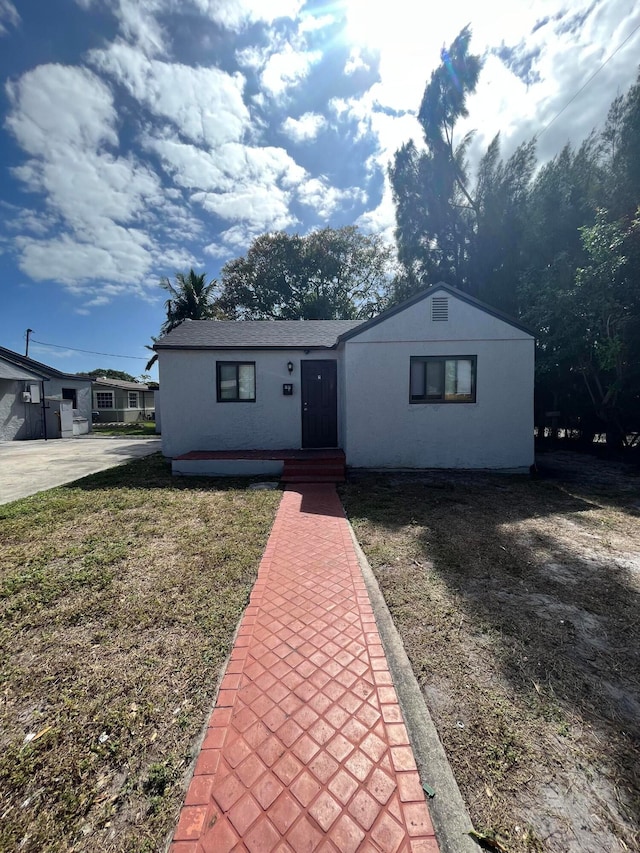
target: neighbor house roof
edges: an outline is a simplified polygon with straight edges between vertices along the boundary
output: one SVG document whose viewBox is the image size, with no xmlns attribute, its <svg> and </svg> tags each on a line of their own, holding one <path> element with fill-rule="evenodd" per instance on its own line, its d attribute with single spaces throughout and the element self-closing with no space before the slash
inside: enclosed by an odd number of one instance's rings
<svg viewBox="0 0 640 853">
<path fill-rule="evenodd" d="M 7 380 L 34 381 L 41 381 L 44 377 L 27 370 L 19 365 L 12 362 L 7 361 L 0 357 L 0 379 Z"/>
<path fill-rule="evenodd" d="M 25 356 L 0 346 L 0 359 L 10 363 L 15 366 L 21 367 L 36 374 L 38 379 L 41 379 L 49 377 L 66 379 L 78 381 L 90 381 L 89 378 L 63 372 Z"/>
<path fill-rule="evenodd" d="M 92 378 L 92 383 L 125 390 L 140 391 L 146 391 L 155 390 L 155 388 L 143 383 L 122 380 L 103 377 Z"/>
<path fill-rule="evenodd" d="M 155 343 L 154 349 L 227 349 L 330 348 L 336 346 L 338 337 L 362 324 L 363 320 L 263 320 L 241 321 L 198 320 L 200 321 L 186 321 Z"/>
</svg>

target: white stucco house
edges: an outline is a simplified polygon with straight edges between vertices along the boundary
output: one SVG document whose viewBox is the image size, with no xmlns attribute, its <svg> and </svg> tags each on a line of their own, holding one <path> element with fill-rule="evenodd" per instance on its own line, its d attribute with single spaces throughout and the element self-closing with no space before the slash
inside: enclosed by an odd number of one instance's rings
<svg viewBox="0 0 640 853">
<path fill-rule="evenodd" d="M 529 469 L 534 460 L 533 428 L 534 336 L 524 325 L 448 285 L 438 284 L 368 321 L 187 321 L 158 341 L 163 424 L 163 453 L 175 460 L 191 452 L 191 466 L 174 461 L 174 470 L 183 473 L 257 473 L 261 467 L 250 464 L 251 452 L 283 450 L 341 448 L 350 467 L 408 469 L 440 468 Z M 245 458 L 243 466 L 230 469 L 207 455 Z"/>
<path fill-rule="evenodd" d="M 0 347 L 0 440 L 31 440 L 47 438 L 67 438 L 88 433 L 91 429 L 91 379 L 73 374 L 68 374 L 8 349 Z"/>
</svg>

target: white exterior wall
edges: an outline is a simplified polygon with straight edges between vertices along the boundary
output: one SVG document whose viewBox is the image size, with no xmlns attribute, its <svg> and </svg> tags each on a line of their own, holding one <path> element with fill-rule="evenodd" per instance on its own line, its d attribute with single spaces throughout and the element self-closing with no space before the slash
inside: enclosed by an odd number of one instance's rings
<svg viewBox="0 0 640 853">
<path fill-rule="evenodd" d="M 44 438 L 41 403 L 23 403 L 22 392 L 32 382 L 21 380 L 15 381 L 1 380 L 0 385 L 0 440 L 26 440 Z M 63 388 L 75 388 L 77 392 L 78 417 L 88 419 L 87 432 L 91 427 L 91 389 L 90 382 L 80 380 L 52 378 L 44 382 L 45 398 L 55 397 L 61 398 Z M 57 420 L 51 414 L 47 419 L 47 434 L 49 438 L 59 437 L 60 433 Z M 41 389 L 41 382 L 34 379 L 33 383 Z"/>
<path fill-rule="evenodd" d="M 63 388 L 76 388 L 77 408 L 73 410 L 78 417 L 87 418 L 91 424 L 92 401 L 91 388 L 91 382 L 86 380 L 79 380 L 53 378 L 45 382 L 45 397 L 61 397 Z"/>
<path fill-rule="evenodd" d="M 344 347 L 345 391 L 347 399 L 345 446 L 347 464 L 354 467 L 427 468 L 488 468 L 497 469 L 528 468 L 534 461 L 533 424 L 534 338 L 509 324 L 449 295 L 449 321 L 431 322 L 429 297 L 346 342 Z M 476 403 L 409 403 L 410 356 L 477 356 Z"/>
<path fill-rule="evenodd" d="M 22 393 L 26 385 L 33 383 L 40 387 L 40 382 L 34 379 L 26 382 L 22 380 L 4 380 L 0 381 L 0 441 L 11 440 L 21 440 L 41 438 L 43 434 L 42 419 L 42 409 L 40 404 L 25 403 L 22 399 Z"/>
<path fill-rule="evenodd" d="M 159 350 L 160 385 L 162 389 L 162 445 L 164 455 L 174 457 L 193 450 L 296 449 L 301 447 L 301 409 L 300 360 L 336 360 L 336 351 L 311 351 L 308 355 L 292 350 Z M 216 387 L 216 361 L 254 361 L 256 365 L 256 402 L 217 402 Z M 293 396 L 284 396 L 281 386 L 286 383 L 293 383 Z M 343 434 L 340 415 L 338 419 L 339 445 Z M 295 365 L 290 375 L 286 367 L 289 360 Z M 341 380 L 338 364 L 338 386 Z"/>
</svg>

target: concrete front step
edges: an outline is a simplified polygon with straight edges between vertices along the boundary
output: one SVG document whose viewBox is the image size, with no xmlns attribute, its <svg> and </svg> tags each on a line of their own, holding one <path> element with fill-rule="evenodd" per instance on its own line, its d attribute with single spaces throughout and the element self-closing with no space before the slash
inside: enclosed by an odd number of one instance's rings
<svg viewBox="0 0 640 853">
<path fill-rule="evenodd" d="M 193 451 L 172 459 L 172 470 L 174 474 L 183 475 L 216 476 L 270 476 L 281 477 L 283 482 L 340 482 L 344 480 L 345 456 L 343 450 L 258 450 L 230 451 Z"/>
</svg>

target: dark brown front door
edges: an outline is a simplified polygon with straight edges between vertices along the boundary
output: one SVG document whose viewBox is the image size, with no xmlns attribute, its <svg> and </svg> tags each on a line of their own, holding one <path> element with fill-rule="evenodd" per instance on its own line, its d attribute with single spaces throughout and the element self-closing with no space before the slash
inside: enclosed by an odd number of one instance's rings
<svg viewBox="0 0 640 853">
<path fill-rule="evenodd" d="M 307 448 L 337 447 L 337 379 L 336 362 L 327 360 L 302 360 L 301 366 L 302 408 L 302 447 Z"/>
</svg>

